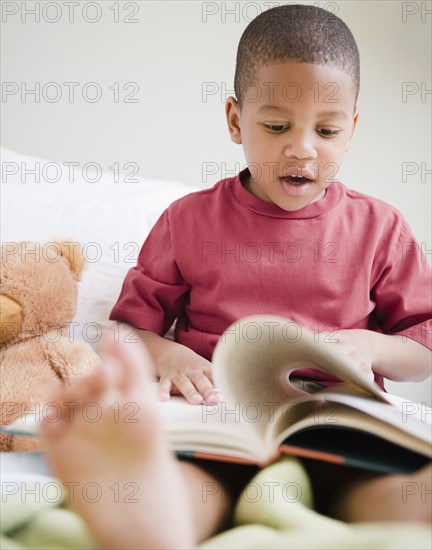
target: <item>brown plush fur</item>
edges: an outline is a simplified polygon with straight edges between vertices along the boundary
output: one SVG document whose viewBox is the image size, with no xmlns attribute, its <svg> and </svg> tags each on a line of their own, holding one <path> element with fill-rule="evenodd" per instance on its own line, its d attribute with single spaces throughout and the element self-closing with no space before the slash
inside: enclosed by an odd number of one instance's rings
<svg viewBox="0 0 432 550">
<path fill-rule="evenodd" d="M 22 242 L 5 244 L 1 248 L 0 273 L 0 424 L 9 424 L 27 412 L 42 411 L 54 389 L 76 377 L 90 373 L 101 361 L 89 345 L 82 341 L 71 341 L 68 332 L 68 324 L 76 313 L 77 283 L 84 265 L 81 251 L 65 243 L 52 243 L 45 245 L 38 243 Z M 18 451 L 41 449 L 41 444 L 37 438 L 10 435 L 2 433 L 0 437 L 0 450 Z"/>
</svg>

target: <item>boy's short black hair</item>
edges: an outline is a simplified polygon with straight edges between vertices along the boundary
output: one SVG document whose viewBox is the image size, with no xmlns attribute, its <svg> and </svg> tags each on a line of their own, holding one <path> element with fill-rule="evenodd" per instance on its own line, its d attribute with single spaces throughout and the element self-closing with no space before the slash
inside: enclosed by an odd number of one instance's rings
<svg viewBox="0 0 432 550">
<path fill-rule="evenodd" d="M 251 21 L 243 33 L 238 46 L 234 86 L 236 96 L 241 109 L 246 97 L 247 88 L 254 80 L 258 69 L 264 66 L 286 60 L 323 65 L 327 64 L 343 70 L 352 77 L 356 105 L 360 83 L 360 64 L 358 48 L 349 27 L 338 17 L 329 11 L 315 6 L 294 4 L 275 7 L 263 12 Z"/>
</svg>

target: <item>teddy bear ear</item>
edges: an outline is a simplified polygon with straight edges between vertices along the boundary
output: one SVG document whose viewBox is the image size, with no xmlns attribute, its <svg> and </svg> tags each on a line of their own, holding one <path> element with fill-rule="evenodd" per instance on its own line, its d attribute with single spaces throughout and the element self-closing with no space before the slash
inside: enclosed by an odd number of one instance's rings
<svg viewBox="0 0 432 550">
<path fill-rule="evenodd" d="M 67 241 L 55 240 L 55 245 L 59 253 L 68 260 L 73 277 L 77 280 L 79 280 L 85 265 L 81 244 L 73 241 Z"/>
</svg>

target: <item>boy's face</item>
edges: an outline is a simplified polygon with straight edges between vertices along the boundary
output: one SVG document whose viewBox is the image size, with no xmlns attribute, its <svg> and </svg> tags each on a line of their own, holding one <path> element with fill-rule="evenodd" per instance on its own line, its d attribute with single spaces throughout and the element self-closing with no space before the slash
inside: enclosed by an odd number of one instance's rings
<svg viewBox="0 0 432 550">
<path fill-rule="evenodd" d="M 344 155 L 348 149 L 358 116 L 355 107 L 354 87 L 350 75 L 334 67 L 289 61 L 284 61 L 258 69 L 255 82 L 248 88 L 241 112 L 237 102 L 233 97 L 229 97 L 226 104 L 226 114 L 231 137 L 235 143 L 242 144 L 251 176 L 245 184 L 246 188 L 257 197 L 267 202 L 271 202 L 288 211 L 294 211 L 320 199 L 325 195 L 325 190 L 335 178 Z"/>
</svg>

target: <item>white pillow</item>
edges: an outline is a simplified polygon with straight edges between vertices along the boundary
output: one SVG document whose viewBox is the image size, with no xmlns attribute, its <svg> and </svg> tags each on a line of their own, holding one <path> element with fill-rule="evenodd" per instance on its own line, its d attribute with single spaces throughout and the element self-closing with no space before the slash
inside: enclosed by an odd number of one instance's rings
<svg viewBox="0 0 432 550">
<path fill-rule="evenodd" d="M 141 246 L 151 228 L 164 209 L 177 198 L 200 189 L 169 180 L 150 180 L 135 176 L 137 183 L 114 182 L 113 172 L 103 172 L 97 182 L 87 182 L 80 170 L 75 170 L 74 181 L 70 183 L 68 168 L 61 163 L 51 163 L 43 159 L 21 155 L 6 149 L 1 148 L 2 177 L 1 190 L 1 243 L 23 240 L 37 241 L 43 254 L 43 244 L 56 238 L 81 243 L 88 263 L 80 283 L 77 312 L 71 326 L 73 336 L 95 345 L 100 336 L 101 328 L 113 325 L 108 320 L 109 314 L 119 294 L 125 274 L 134 265 Z M 57 172 L 61 176 L 57 182 L 47 181 L 43 174 L 52 179 Z M 35 169 L 40 176 L 39 183 L 29 171 Z"/>
</svg>

